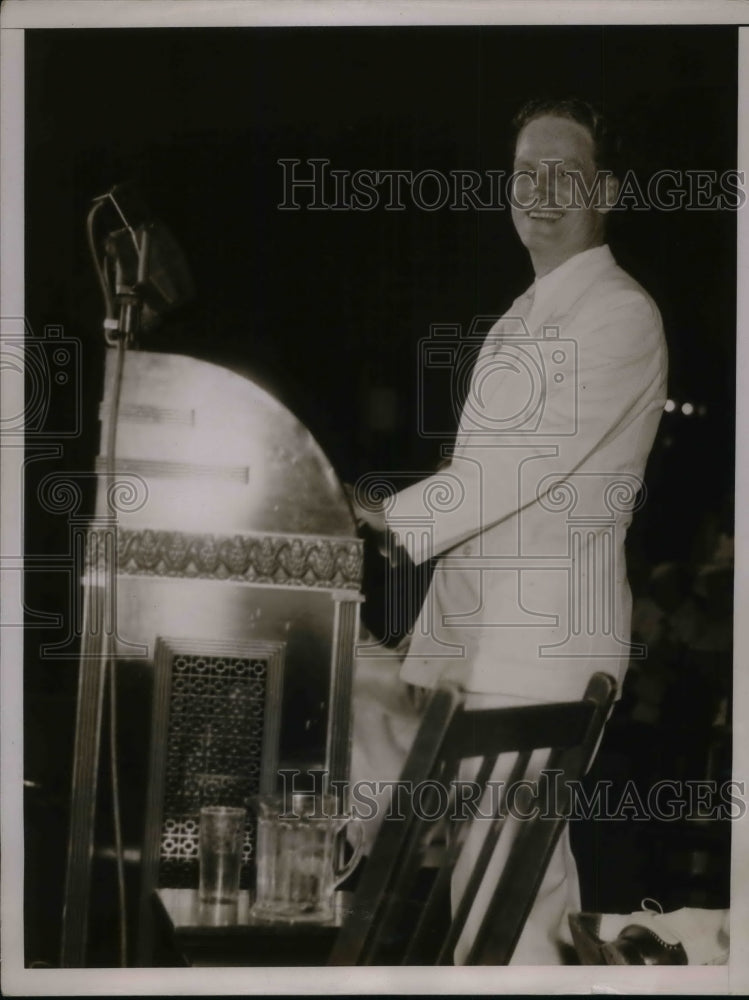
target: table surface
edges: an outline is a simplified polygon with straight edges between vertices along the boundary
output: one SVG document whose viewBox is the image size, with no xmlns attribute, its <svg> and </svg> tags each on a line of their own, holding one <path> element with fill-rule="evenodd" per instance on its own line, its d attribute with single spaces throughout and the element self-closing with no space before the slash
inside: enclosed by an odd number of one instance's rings
<svg viewBox="0 0 749 1000">
<path fill-rule="evenodd" d="M 156 890 L 156 895 L 167 915 L 176 934 L 222 935 L 235 933 L 267 931 L 279 934 L 289 934 L 329 932 L 340 927 L 346 914 L 351 909 L 352 893 L 335 892 L 335 907 L 333 919 L 324 922 L 303 917 L 291 920 L 270 920 L 253 914 L 251 893 L 246 890 L 241 890 L 236 904 L 201 903 L 197 889 L 161 888 Z"/>
<path fill-rule="evenodd" d="M 251 911 L 251 894 L 247 891 L 240 891 L 237 904 L 201 904 L 197 889 L 178 889 L 162 888 L 156 890 L 155 896 L 168 927 L 167 933 L 181 958 L 181 963 L 193 966 L 319 966 L 325 964 L 345 915 L 351 909 L 352 893 L 336 892 L 335 897 L 335 912 L 333 920 L 322 922 L 308 919 L 272 921 L 254 916 Z"/>
</svg>

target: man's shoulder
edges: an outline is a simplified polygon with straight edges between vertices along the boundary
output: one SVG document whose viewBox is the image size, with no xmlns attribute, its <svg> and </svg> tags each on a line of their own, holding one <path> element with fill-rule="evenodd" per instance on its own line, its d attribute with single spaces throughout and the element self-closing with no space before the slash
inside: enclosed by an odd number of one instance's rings
<svg viewBox="0 0 749 1000">
<path fill-rule="evenodd" d="M 612 260 L 608 266 L 600 271 L 584 290 L 567 316 L 568 334 L 577 340 L 580 350 L 590 357 L 592 351 L 598 357 L 619 364 L 631 363 L 635 359 L 650 359 L 661 368 L 665 370 L 667 350 L 662 318 L 656 303 L 643 286 L 630 274 Z"/>
<path fill-rule="evenodd" d="M 651 320 L 656 327 L 661 327 L 661 316 L 657 304 L 647 290 L 629 273 L 612 259 L 609 265 L 598 272 L 595 279 L 586 288 L 577 303 L 579 309 L 598 310 L 607 313 L 620 310 L 631 311 Z"/>
</svg>

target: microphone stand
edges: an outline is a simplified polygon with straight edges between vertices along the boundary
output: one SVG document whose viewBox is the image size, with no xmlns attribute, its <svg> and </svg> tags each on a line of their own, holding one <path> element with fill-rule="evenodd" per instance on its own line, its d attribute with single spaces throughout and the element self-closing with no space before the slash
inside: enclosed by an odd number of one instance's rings
<svg viewBox="0 0 749 1000">
<path fill-rule="evenodd" d="M 109 749 L 119 917 L 119 966 L 127 966 L 127 927 L 126 894 L 120 806 L 117 741 L 116 608 L 116 515 L 111 506 L 112 488 L 116 471 L 116 438 L 125 355 L 142 323 L 143 295 L 149 267 L 150 235 L 148 227 L 143 227 L 140 245 L 134 231 L 126 222 L 137 251 L 136 283 L 130 284 L 115 245 L 107 251 L 115 259 L 115 293 L 113 299 L 104 267 L 95 254 L 92 221 L 106 199 L 110 197 L 119 211 L 113 192 L 96 200 L 88 216 L 89 243 L 105 300 L 104 334 L 107 345 L 116 347 L 117 355 L 107 417 L 106 467 L 104 474 L 108 507 L 107 516 L 89 529 L 84 585 L 84 608 L 79 667 L 79 679 L 67 863 L 61 946 L 62 967 L 84 967 L 88 941 L 91 870 L 94 851 L 98 775 L 105 689 L 109 689 Z"/>
</svg>

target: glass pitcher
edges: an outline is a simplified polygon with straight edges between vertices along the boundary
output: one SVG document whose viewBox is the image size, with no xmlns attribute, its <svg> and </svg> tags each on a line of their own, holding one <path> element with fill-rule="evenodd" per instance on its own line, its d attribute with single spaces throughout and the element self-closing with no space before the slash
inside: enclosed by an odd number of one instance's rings
<svg viewBox="0 0 749 1000">
<path fill-rule="evenodd" d="M 256 895 L 252 914 L 265 919 L 289 921 L 301 920 L 327 922 L 334 919 L 334 894 L 336 887 L 356 868 L 361 856 L 363 828 L 353 816 L 342 814 L 335 796 L 298 793 L 286 797 L 279 795 L 257 796 L 251 803 L 257 811 L 257 866 Z M 342 867 L 338 865 L 341 846 L 339 835 L 350 822 L 354 823 L 351 829 L 356 831 L 352 857 Z"/>
</svg>

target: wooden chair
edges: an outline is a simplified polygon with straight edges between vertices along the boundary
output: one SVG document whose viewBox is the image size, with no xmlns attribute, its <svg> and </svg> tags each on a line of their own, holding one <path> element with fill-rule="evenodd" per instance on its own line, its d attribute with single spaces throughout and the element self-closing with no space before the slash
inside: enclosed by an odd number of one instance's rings
<svg viewBox="0 0 749 1000">
<path fill-rule="evenodd" d="M 597 673 L 591 679 L 582 701 L 496 709 L 465 710 L 463 693 L 454 686 L 439 687 L 431 697 L 401 777 L 407 788 L 420 787 L 417 812 L 414 808 L 416 796 L 403 794 L 400 814 L 385 817 L 361 874 L 352 905 L 330 956 L 330 965 L 451 965 L 455 948 L 501 832 L 507 787 L 524 779 L 534 749 L 552 748 L 545 769 L 561 772 L 556 780 L 539 780 L 533 805 L 539 806 L 535 818 L 520 823 L 484 919 L 468 953 L 466 964 L 505 965 L 510 960 L 564 825 L 572 794 L 567 782 L 581 778 L 592 759 L 615 696 L 615 684 L 607 674 Z M 486 821 L 489 828 L 459 905 L 450 916 L 450 886 L 453 869 L 462 848 L 468 823 L 453 819 L 440 866 L 424 899 L 417 899 L 429 837 L 434 833 L 440 807 L 463 759 L 480 758 L 476 780 L 484 788 L 490 780 L 500 753 L 518 752 L 499 802 L 496 818 Z M 534 811 L 524 802 L 525 815 Z"/>
</svg>

